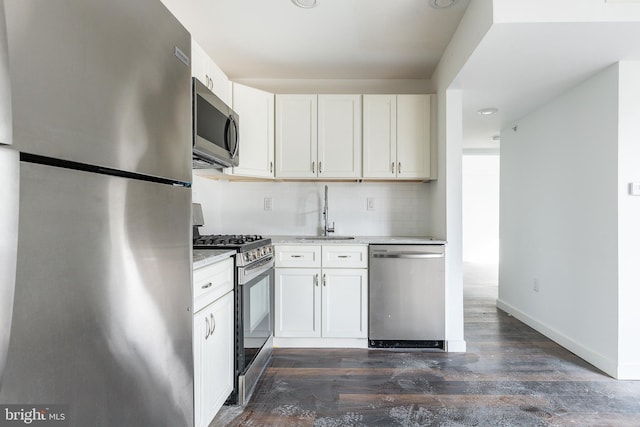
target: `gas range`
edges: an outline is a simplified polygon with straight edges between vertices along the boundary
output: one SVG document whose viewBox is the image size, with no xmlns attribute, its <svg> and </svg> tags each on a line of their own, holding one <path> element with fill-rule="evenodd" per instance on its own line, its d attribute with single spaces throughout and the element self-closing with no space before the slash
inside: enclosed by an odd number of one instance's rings
<svg viewBox="0 0 640 427">
<path fill-rule="evenodd" d="M 246 265 L 266 258 L 272 258 L 274 252 L 270 237 L 269 239 L 259 235 L 194 235 L 193 244 L 193 249 L 228 249 L 235 250 L 239 253 L 236 259 L 238 266 Z"/>
</svg>

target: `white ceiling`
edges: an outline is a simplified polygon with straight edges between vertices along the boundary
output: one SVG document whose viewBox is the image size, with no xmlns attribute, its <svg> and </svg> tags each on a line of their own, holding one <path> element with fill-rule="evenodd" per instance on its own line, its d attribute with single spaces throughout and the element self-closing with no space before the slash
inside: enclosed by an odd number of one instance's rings
<svg viewBox="0 0 640 427">
<path fill-rule="evenodd" d="M 291 0 L 162 0 L 191 32 L 200 45 L 207 51 L 221 69 L 232 79 L 260 79 L 268 78 L 291 79 L 429 79 L 468 5 L 469 0 L 460 0 L 451 7 L 437 10 L 430 7 L 430 0 L 322 0 L 315 9 L 302 9 L 292 4 Z"/>
<path fill-rule="evenodd" d="M 450 8 L 436 10 L 430 7 L 430 0 L 322 0 L 316 9 L 299 9 L 288 0 L 162 0 L 190 31 L 198 42 L 231 79 L 430 79 L 471 0 L 460 0 Z M 500 144 L 491 140 L 501 129 L 579 82 L 619 60 L 640 60 L 640 24 L 624 22 L 626 15 L 621 13 L 616 23 L 581 22 L 568 24 L 583 0 L 572 0 L 575 5 L 549 9 L 555 0 L 546 0 L 546 10 L 558 10 L 566 15 L 556 23 L 493 24 L 453 82 L 453 86 L 463 91 L 464 107 L 464 148 L 498 148 Z M 589 5 L 599 4 L 599 8 L 628 7 L 631 0 L 589 0 Z M 496 107 L 501 110 L 495 116 L 479 117 L 475 110 L 484 107 Z M 526 8 L 513 8 L 526 16 Z M 597 21 L 600 11 L 590 19 Z M 622 2 L 627 6 L 610 5 Z"/>
<path fill-rule="evenodd" d="M 640 60 L 640 22 L 582 22 L 575 23 L 494 24 L 467 62 L 454 82 L 454 86 L 463 89 L 465 147 L 486 147 L 497 146 L 490 140 L 502 128 L 510 125 L 558 95 L 607 67 L 621 60 Z M 495 116 L 482 117 L 477 114 L 477 109 L 496 106 L 500 111 Z"/>
</svg>

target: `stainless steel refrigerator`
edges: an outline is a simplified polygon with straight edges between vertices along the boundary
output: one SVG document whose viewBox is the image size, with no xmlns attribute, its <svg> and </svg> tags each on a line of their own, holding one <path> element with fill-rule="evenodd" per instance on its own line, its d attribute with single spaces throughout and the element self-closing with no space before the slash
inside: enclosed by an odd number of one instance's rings
<svg viewBox="0 0 640 427">
<path fill-rule="evenodd" d="M 158 0 L 0 0 L 0 213 L 0 405 L 12 416 L 33 408 L 47 415 L 60 415 L 69 426 L 181 426 L 193 424 L 193 374 L 191 292 L 191 162 L 190 35 Z"/>
</svg>

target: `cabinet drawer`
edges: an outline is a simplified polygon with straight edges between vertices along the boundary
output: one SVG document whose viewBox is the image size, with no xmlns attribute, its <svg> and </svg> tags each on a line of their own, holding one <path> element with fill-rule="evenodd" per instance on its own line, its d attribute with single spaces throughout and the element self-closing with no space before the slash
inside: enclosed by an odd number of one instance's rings
<svg viewBox="0 0 640 427">
<path fill-rule="evenodd" d="M 368 251 L 366 245 L 322 245 L 322 268 L 367 268 L 368 262 Z"/>
<path fill-rule="evenodd" d="M 229 258 L 221 261 L 195 270 L 193 274 L 193 280 L 194 314 L 229 291 L 234 289 L 234 265 L 233 258 Z"/>
<path fill-rule="evenodd" d="M 317 245 L 275 245 L 275 252 L 276 256 L 275 265 L 277 267 L 308 268 L 319 268 L 321 265 L 321 247 Z"/>
</svg>

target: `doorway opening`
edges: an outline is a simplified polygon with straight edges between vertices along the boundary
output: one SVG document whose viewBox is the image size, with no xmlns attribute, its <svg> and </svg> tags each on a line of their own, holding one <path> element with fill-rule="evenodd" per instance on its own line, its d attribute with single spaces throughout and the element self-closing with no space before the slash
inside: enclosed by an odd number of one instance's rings
<svg viewBox="0 0 640 427">
<path fill-rule="evenodd" d="M 499 195 L 500 157 L 498 152 L 491 151 L 486 153 L 463 153 L 463 190 L 462 194 L 463 206 L 463 249 L 464 281 L 465 293 L 472 290 L 474 294 L 480 293 L 484 296 L 498 299 L 499 240 Z"/>
</svg>

